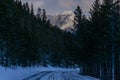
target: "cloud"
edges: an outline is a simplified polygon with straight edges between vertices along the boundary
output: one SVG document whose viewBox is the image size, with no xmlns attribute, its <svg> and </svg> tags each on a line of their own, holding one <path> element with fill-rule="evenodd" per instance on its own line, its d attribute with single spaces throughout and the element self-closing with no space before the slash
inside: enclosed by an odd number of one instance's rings
<svg viewBox="0 0 120 80">
<path fill-rule="evenodd" d="M 40 1 L 38 2 L 34 2 L 34 6 L 36 10 L 38 7 L 43 7 L 45 5 L 44 1 Z"/>
<path fill-rule="evenodd" d="M 77 1 L 75 0 L 60 0 L 58 1 L 60 6 L 64 8 L 69 8 L 74 7 L 77 3 Z"/>
<path fill-rule="evenodd" d="M 59 3 L 60 7 L 68 9 L 72 9 L 73 10 L 74 9 L 79 5 L 81 8 L 83 12 L 83 13 L 87 14 L 89 11 L 94 0 L 59 0 Z"/>
<path fill-rule="evenodd" d="M 21 0 L 24 2 L 28 2 L 29 4 L 33 3 L 34 5 L 35 12 L 39 6 L 40 8 L 45 9 L 46 9 L 47 12 L 51 14 L 55 14 L 65 10 L 73 10 L 73 12 L 78 5 L 81 6 L 82 10 L 84 13 L 88 13 L 89 10 L 91 6 L 92 2 L 93 1 L 95 0 Z"/>
<path fill-rule="evenodd" d="M 45 4 L 44 0 L 21 0 L 24 2 L 28 2 L 30 6 L 31 3 L 33 3 L 35 11 L 38 7 L 43 7 Z"/>
<path fill-rule="evenodd" d="M 81 0 L 79 5 L 84 13 L 88 13 L 94 0 Z"/>
</svg>

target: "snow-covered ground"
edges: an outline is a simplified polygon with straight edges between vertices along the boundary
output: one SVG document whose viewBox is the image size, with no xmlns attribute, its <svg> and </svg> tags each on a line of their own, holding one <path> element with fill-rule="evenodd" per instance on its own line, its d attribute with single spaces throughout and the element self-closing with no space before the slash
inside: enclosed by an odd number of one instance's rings
<svg viewBox="0 0 120 80">
<path fill-rule="evenodd" d="M 32 67 L 24 68 L 18 67 L 17 69 L 13 69 L 9 68 L 5 69 L 4 67 L 0 67 L 0 80 L 99 80 L 88 76 L 82 76 L 78 75 L 79 70 L 77 69 L 68 69 L 49 67 Z"/>
</svg>

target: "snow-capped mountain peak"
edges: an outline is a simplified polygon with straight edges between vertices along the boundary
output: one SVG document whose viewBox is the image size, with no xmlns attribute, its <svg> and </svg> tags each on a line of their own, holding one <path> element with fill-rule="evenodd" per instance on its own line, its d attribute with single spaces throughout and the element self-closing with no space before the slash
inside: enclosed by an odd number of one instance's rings
<svg viewBox="0 0 120 80">
<path fill-rule="evenodd" d="M 49 14 L 48 19 L 52 22 L 50 23 L 58 27 L 63 30 L 69 31 L 72 32 L 70 31 L 74 29 L 73 23 L 74 17 L 74 12 L 72 11 L 64 11 L 62 12 L 57 14 L 53 16 L 54 15 L 50 15 Z"/>
</svg>

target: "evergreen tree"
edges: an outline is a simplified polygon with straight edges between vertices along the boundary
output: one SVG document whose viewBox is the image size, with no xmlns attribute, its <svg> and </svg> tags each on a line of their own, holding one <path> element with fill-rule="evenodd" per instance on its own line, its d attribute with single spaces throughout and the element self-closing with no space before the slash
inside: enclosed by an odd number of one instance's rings
<svg viewBox="0 0 120 80">
<path fill-rule="evenodd" d="M 47 20 L 46 12 L 45 9 L 43 9 L 42 20 L 45 21 Z"/>
<path fill-rule="evenodd" d="M 41 13 L 41 8 L 38 8 L 37 13 L 37 18 L 40 18 L 41 20 L 42 11 Z"/>
<path fill-rule="evenodd" d="M 74 20 L 74 25 L 76 28 L 78 32 L 79 30 L 82 25 L 82 12 L 79 6 L 78 6 L 74 12 L 75 15 Z"/>
</svg>

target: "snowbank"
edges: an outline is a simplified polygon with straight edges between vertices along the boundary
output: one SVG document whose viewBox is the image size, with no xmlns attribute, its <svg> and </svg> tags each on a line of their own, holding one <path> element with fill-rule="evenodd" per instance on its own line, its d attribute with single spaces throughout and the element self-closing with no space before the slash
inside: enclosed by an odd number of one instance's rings
<svg viewBox="0 0 120 80">
<path fill-rule="evenodd" d="M 24 68 L 18 67 L 17 69 L 13 69 L 9 68 L 5 69 L 5 68 L 0 66 L 0 80 L 22 80 L 24 78 L 29 76 L 40 72 L 41 71 L 73 71 L 74 70 L 79 71 L 79 69 L 72 69 L 58 68 L 50 67 L 52 66 L 46 67 L 30 67 Z"/>
</svg>

